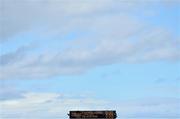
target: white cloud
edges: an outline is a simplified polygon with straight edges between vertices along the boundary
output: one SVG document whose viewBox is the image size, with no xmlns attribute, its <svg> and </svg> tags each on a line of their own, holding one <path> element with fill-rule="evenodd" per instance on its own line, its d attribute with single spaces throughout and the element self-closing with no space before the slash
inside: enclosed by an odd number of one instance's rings
<svg viewBox="0 0 180 119">
<path fill-rule="evenodd" d="M 141 10 L 141 6 L 145 12 L 146 10 L 144 7 L 148 4 L 142 1 L 134 2 L 129 1 L 116 3 L 109 0 L 97 0 L 90 1 L 78 0 L 75 2 L 71 0 L 65 1 L 52 1 L 48 0 L 44 1 L 34 1 L 26 0 L 24 1 L 18 0 L 12 1 L 3 1 L 3 18 L 0 22 L 3 26 L 4 24 L 2 35 L 4 37 L 1 41 L 6 41 L 5 36 L 10 37 L 21 32 L 25 32 L 29 29 L 41 29 L 39 34 L 43 35 L 44 37 L 48 36 L 53 45 L 52 37 L 56 36 L 60 42 L 63 40 L 63 36 L 75 31 L 81 34 L 85 32 L 88 34 L 77 37 L 74 41 L 70 41 L 64 44 L 64 49 L 62 50 L 61 45 L 57 48 L 50 46 L 45 50 L 52 49 L 48 52 L 40 52 L 35 49 L 35 51 L 30 53 L 23 47 L 6 54 L 1 54 L 0 59 L 0 79 L 10 79 L 15 78 L 19 79 L 40 78 L 46 78 L 54 76 L 65 75 L 80 74 L 98 66 L 119 63 L 137 63 L 152 61 L 179 61 L 180 57 L 178 44 L 175 43 L 180 40 L 175 38 L 167 29 L 154 27 L 148 24 L 144 21 L 132 14 L 135 9 Z M 35 39 L 31 40 L 40 44 L 39 48 L 41 49 L 43 44 L 45 44 L 43 40 Z M 149 6 L 160 3 L 150 2 Z M 156 12 L 152 10 L 154 14 Z"/>
<path fill-rule="evenodd" d="M 109 37 L 105 38 L 100 36 L 98 40 L 93 40 L 87 44 L 83 42 L 83 39 L 76 40 L 71 43 L 66 44 L 67 47 L 72 47 L 61 51 L 57 51 L 52 54 L 46 53 L 41 53 L 31 54 L 25 53 L 22 57 L 18 49 L 16 53 L 15 51 L 16 56 L 14 56 L 14 53 L 6 54 L 7 57 L 1 56 L 2 62 L 6 60 L 6 63 L 3 63 L 0 68 L 1 72 L 0 79 L 7 79 L 16 78 L 20 79 L 37 78 L 45 78 L 60 75 L 70 75 L 82 73 L 86 72 L 86 71 L 101 65 L 107 65 L 117 63 L 137 63 L 155 61 L 167 61 L 174 62 L 179 61 L 180 57 L 180 53 L 178 52 L 179 48 L 178 44 L 176 44 L 177 39 L 172 39 L 171 35 L 167 32 L 161 29 L 153 30 L 146 33 L 141 34 L 135 39 L 131 40 L 131 38 L 125 38 L 122 40 L 117 36 L 113 39 L 109 39 Z M 20 55 L 20 59 L 16 60 Z"/>
<path fill-rule="evenodd" d="M 77 1 L 69 0 L 63 0 L 59 1 L 55 0 L 40 0 L 36 1 L 28 0 L 16 0 L 8 1 L 10 0 L 3 1 L 5 0 L 0 0 L 1 6 L 0 5 L 1 12 L 0 17 L 2 18 L 0 21 L 1 28 L 0 37 L 0 42 L 8 41 L 11 37 L 16 35 L 22 32 L 24 32 L 28 31 L 32 29 L 43 28 L 48 26 L 49 28 L 47 29 L 52 29 L 54 30 L 58 28 L 56 27 L 60 27 L 62 31 L 65 30 L 61 27 L 63 26 L 63 27 L 67 26 L 67 22 L 71 21 L 70 18 L 67 21 L 67 17 L 77 17 L 80 15 L 93 13 L 103 11 L 110 8 L 108 7 L 112 5 L 112 2 L 108 0 L 101 0 L 98 2 L 94 0 L 89 1 L 87 0 L 75 0 Z"/>
<path fill-rule="evenodd" d="M 0 21 L 1 27 L 0 38 L 0 42 L 3 42 L 11 39 L 11 37 L 15 36 L 23 32 L 29 31 L 33 29 L 44 29 L 48 29 L 47 33 L 50 32 L 55 32 L 55 31 L 59 33 L 64 32 L 71 26 L 69 25 L 76 25 L 74 24 L 70 24 L 77 18 L 83 19 L 84 17 L 89 18 L 100 15 L 113 13 L 114 14 L 125 14 L 129 14 L 133 11 L 135 11 L 140 8 L 143 8 L 143 11 L 146 11 L 146 6 L 153 6 L 157 4 L 166 5 L 168 2 L 168 5 L 175 2 L 176 4 L 176 0 L 171 1 L 167 0 L 159 1 L 153 1 L 151 0 L 147 2 L 142 1 L 144 0 L 131 1 L 133 0 L 122 1 L 100 0 L 75 0 L 77 1 L 71 0 L 0 0 L 1 6 L 0 5 L 1 12 L 0 17 L 1 17 Z M 156 12 L 152 10 L 151 10 L 154 14 Z M 46 31 L 42 30 L 43 34 Z M 125 28 L 127 27 L 122 27 Z"/>
<path fill-rule="evenodd" d="M 20 99 L 10 100 L 0 101 L 1 113 L 1 115 L 0 115 L 2 119 L 7 118 L 26 118 L 30 119 L 39 118 L 46 118 L 67 117 L 66 113 L 67 114 L 69 110 L 70 109 L 86 109 L 93 108 L 95 109 L 104 105 L 105 104 L 107 104 L 107 102 L 101 100 L 97 100 L 89 98 L 75 99 L 77 98 L 70 98 L 62 97 L 61 94 L 55 93 L 27 93 L 23 95 L 25 97 Z"/>
<path fill-rule="evenodd" d="M 119 118 L 125 118 L 129 117 L 138 118 L 151 118 L 149 117 L 158 118 L 176 118 L 180 117 L 179 109 L 180 103 L 180 99 L 172 98 L 160 98 L 144 99 L 127 101 L 117 102 L 111 102 L 93 98 L 85 97 L 87 98 L 69 98 L 65 96 L 64 97 L 60 94 L 56 93 L 23 93 L 23 98 L 10 100 L 6 100 L 0 101 L 1 113 L 0 115 L 2 119 L 9 118 L 25 119 L 24 118 L 30 119 L 49 118 L 53 119 L 58 118 L 67 118 L 67 113 L 71 110 L 100 110 L 105 109 L 103 110 L 113 109 L 117 110 L 117 112 L 119 116 Z"/>
</svg>

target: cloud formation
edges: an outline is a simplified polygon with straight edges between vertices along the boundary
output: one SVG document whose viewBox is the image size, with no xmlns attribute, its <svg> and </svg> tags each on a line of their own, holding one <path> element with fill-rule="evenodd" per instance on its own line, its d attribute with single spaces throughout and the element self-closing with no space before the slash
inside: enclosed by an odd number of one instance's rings
<svg viewBox="0 0 180 119">
<path fill-rule="evenodd" d="M 8 45 L 7 41 L 16 40 L 24 40 L 27 38 L 20 39 L 14 37 L 19 34 L 30 31 L 42 37 L 33 37 L 30 41 L 40 44 L 37 49 L 33 48 L 27 50 L 24 46 L 17 47 L 16 50 L 10 52 L 6 52 L 0 55 L 0 79 L 10 79 L 14 78 L 19 79 L 46 78 L 55 76 L 66 75 L 80 74 L 96 67 L 118 63 L 138 63 L 156 61 L 178 62 L 180 58 L 180 54 L 178 51 L 180 50 L 179 39 L 168 29 L 148 23 L 142 16 L 134 15 L 137 11 L 141 12 L 142 10 L 144 16 L 150 16 L 145 12 L 149 12 L 156 16 L 156 10 L 152 10 L 153 6 L 160 5 L 164 6 L 167 1 L 153 2 L 154 1 L 144 2 L 142 0 L 135 2 L 130 1 L 122 2 L 115 2 L 108 0 L 90 0 L 76 0 L 76 2 L 72 0 L 61 1 L 51 0 L 39 1 L 23 0 L 24 1 L 19 0 L 7 1 L 1 0 L 2 5 L 0 9 L 2 9 L 1 19 L 2 31 L 0 34 L 1 38 L 0 39 L 1 45 Z M 45 44 L 50 45 L 43 49 L 43 48 Z M 58 44 L 60 45 L 54 49 L 54 46 Z M 66 42 L 62 45 L 61 45 L 62 41 Z M 177 1 L 170 1 L 173 3 Z M 37 50 L 42 49 L 41 51 Z"/>
<path fill-rule="evenodd" d="M 2 18 L 0 22 L 2 27 L 1 29 L 0 36 L 0 42 L 8 41 L 11 37 L 16 35 L 22 32 L 29 31 L 30 29 L 34 29 L 34 27 L 44 27 L 44 25 L 51 29 L 55 29 L 59 27 L 62 27 L 67 26 L 67 22 L 71 21 L 71 17 L 78 17 L 79 15 L 90 14 L 97 12 L 105 11 L 106 9 L 110 9 L 112 6 L 112 2 L 108 0 L 101 0 L 98 2 L 94 0 L 91 1 L 85 0 L 84 1 L 80 0 L 73 1 L 73 0 L 60 1 L 54 0 L 35 0 L 37 1 L 31 0 L 16 0 L 8 1 L 0 0 L 0 3 L 2 3 L 1 7 L 0 5 L 1 12 L 0 17 Z M 65 30 L 63 29 L 58 29 L 61 30 Z"/>
<path fill-rule="evenodd" d="M 135 118 L 179 118 L 180 116 L 179 109 L 180 103 L 180 99 L 172 98 L 168 98 L 150 99 L 134 100 L 123 102 L 125 101 L 119 102 L 111 102 L 98 99 L 88 98 L 90 97 L 78 98 L 70 98 L 57 93 L 38 93 L 28 92 L 20 95 L 24 96 L 22 98 L 7 100 L 0 101 L 0 106 L 4 108 L 2 109 L 0 115 L 2 119 L 12 118 L 15 119 L 24 118 L 31 119 L 52 118 L 50 119 L 61 118 L 67 118 L 66 114 L 71 110 L 102 109 L 116 109 L 118 114 L 119 114 L 119 118 L 130 118 L 128 117 Z"/>
<path fill-rule="evenodd" d="M 68 116 L 63 114 L 67 114 L 70 109 L 82 109 L 97 108 L 102 106 L 108 102 L 106 102 L 101 100 L 97 100 L 89 98 L 75 99 L 77 98 L 68 98 L 64 97 L 60 94 L 56 93 L 24 93 L 26 94 L 22 94 L 23 98 L 11 100 L 8 100 L 0 101 L 0 106 L 3 107 L 3 110 L 1 110 L 1 114 L 0 115 L 2 119 L 9 118 L 18 118 L 16 119 L 23 118 L 32 119 L 37 118 L 35 119 L 46 118 L 64 118 Z"/>
<path fill-rule="evenodd" d="M 139 39 L 133 41 L 127 38 L 122 40 L 117 38 L 112 39 L 104 38 L 92 41 L 87 44 L 81 40 L 75 40 L 65 45 L 72 48 L 68 48 L 62 51 L 57 51 L 51 54 L 47 53 L 42 53 L 28 54 L 28 52 L 22 54 L 21 47 L 16 52 L 3 55 L 0 56 L 1 58 L 1 79 L 20 78 L 18 79 L 29 78 L 43 78 L 60 75 L 70 75 L 82 73 L 97 66 L 106 65 L 117 63 L 136 63 L 156 61 L 163 61 L 176 62 L 180 60 L 179 48 L 176 43 L 176 40 L 172 40 L 168 33 L 163 30 L 156 30 L 148 32 L 147 31 L 147 35 L 145 34 L 138 36 Z M 80 48 L 73 47 L 78 46 L 78 43 Z M 93 46 L 90 49 L 89 46 Z"/>
<path fill-rule="evenodd" d="M 22 33 L 23 32 L 29 31 L 33 29 L 41 29 L 41 30 L 45 28 L 57 31 L 57 29 L 59 33 L 64 32 L 69 28 L 66 27 L 72 27 L 76 25 L 72 22 L 77 18 L 83 19 L 85 17 L 89 18 L 95 16 L 106 14 L 112 14 L 110 13 L 116 14 L 118 10 L 118 14 L 130 14 L 134 11 L 138 10 L 139 8 L 143 8 L 146 13 L 146 6 L 154 6 L 157 4 L 159 4 L 167 7 L 171 5 L 178 4 L 176 0 L 149 1 L 145 2 L 143 0 L 131 1 L 133 0 L 121 1 L 116 1 L 116 2 L 108 0 L 90 0 L 92 1 L 86 0 L 75 0 L 77 1 L 69 0 L 62 0 L 60 1 L 54 0 L 10 0 L 12 1 L 7 0 L 0 0 L 1 5 L 0 7 L 1 11 L 0 18 L 1 29 L 0 36 L 0 42 L 9 41 L 12 37 Z M 153 10 L 151 10 L 147 9 L 147 11 L 152 11 L 153 13 Z M 50 32 L 50 30 L 47 31 Z"/>
</svg>

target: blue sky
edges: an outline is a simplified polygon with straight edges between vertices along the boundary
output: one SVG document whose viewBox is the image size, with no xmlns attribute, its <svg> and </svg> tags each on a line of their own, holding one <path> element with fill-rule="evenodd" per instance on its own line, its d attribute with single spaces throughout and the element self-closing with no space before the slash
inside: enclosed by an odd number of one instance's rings
<svg viewBox="0 0 180 119">
<path fill-rule="evenodd" d="M 15 119 L 24 118 L 33 119 L 48 118 L 55 119 L 59 117 L 63 118 L 67 118 L 67 112 L 70 110 L 82 110 L 113 109 L 117 110 L 119 117 L 125 118 L 161 118 L 168 119 L 180 118 L 180 57 L 179 14 L 179 2 L 176 0 L 149 0 L 145 1 L 139 0 L 116 1 L 110 0 L 36 0 L 14 0 L 10 1 L 0 0 L 1 18 L 0 23 L 2 27 L 0 34 L 0 47 L 1 51 L 0 58 L 0 117 L 3 119 Z"/>
</svg>

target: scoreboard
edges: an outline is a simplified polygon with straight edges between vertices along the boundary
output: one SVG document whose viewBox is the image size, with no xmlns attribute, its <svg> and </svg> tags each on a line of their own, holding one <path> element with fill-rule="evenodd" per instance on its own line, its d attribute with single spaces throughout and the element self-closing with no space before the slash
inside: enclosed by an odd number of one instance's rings
<svg viewBox="0 0 180 119">
<path fill-rule="evenodd" d="M 77 118 L 81 118 L 79 119 L 84 118 L 82 119 L 87 118 L 97 118 L 95 119 L 99 118 L 102 118 L 107 119 L 105 118 L 110 119 L 115 119 L 117 117 L 116 112 L 117 111 L 111 110 L 110 111 L 108 110 L 104 111 L 70 111 L 69 114 L 68 113 L 70 119 Z"/>
</svg>

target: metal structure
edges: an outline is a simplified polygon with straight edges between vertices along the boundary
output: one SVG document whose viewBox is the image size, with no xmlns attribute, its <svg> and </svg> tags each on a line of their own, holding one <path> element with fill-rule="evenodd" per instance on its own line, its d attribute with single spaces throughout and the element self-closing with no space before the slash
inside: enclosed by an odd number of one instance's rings
<svg viewBox="0 0 180 119">
<path fill-rule="evenodd" d="M 112 110 L 106 110 L 104 111 L 70 111 L 69 114 L 68 113 L 70 119 L 78 119 L 76 118 L 81 119 L 88 119 L 86 118 L 91 119 L 115 119 L 117 116 L 116 111 Z"/>
</svg>

